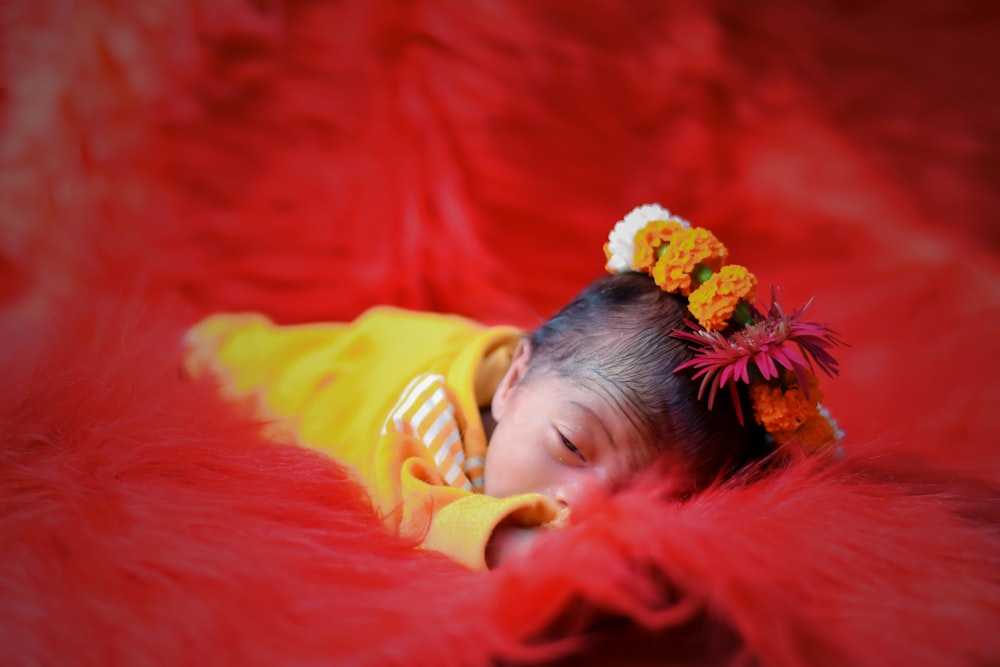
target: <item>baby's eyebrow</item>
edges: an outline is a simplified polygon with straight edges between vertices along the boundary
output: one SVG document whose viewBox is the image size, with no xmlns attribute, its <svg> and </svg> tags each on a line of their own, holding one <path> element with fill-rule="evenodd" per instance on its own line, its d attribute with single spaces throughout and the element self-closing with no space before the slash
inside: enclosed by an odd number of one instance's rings
<svg viewBox="0 0 1000 667">
<path fill-rule="evenodd" d="M 612 448 L 617 450 L 617 444 L 603 420 L 595 411 L 586 404 L 576 401 L 571 400 L 570 403 L 582 411 L 585 412 L 594 420 L 599 424 Z"/>
</svg>

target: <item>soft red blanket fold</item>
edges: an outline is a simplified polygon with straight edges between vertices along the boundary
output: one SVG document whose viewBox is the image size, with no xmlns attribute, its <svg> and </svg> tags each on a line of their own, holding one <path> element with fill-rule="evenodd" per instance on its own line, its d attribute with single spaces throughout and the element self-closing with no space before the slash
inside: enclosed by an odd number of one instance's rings
<svg viewBox="0 0 1000 667">
<path fill-rule="evenodd" d="M 998 508 L 1000 387 L 994 349 L 1000 326 L 995 135 L 1000 98 L 990 69 L 1000 13 L 983 3 L 735 3 L 539 3 L 248 1 L 39 2 L 0 3 L 0 373 L 0 655 L 13 664 L 211 663 L 483 664 L 548 660 L 685 664 L 988 664 L 1000 661 Z M 333 462 L 262 438 L 203 387 L 177 378 L 177 335 L 192 318 L 216 310 L 254 309 L 286 322 L 349 318 L 376 302 L 431 309 L 532 326 L 599 273 L 606 232 L 632 206 L 652 200 L 714 230 L 764 284 L 779 283 L 789 306 L 817 297 L 810 314 L 833 325 L 852 346 L 840 353 L 843 375 L 825 386 L 825 402 L 848 432 L 845 459 L 829 469 L 804 461 L 754 483 L 717 488 L 681 505 L 663 500 L 670 481 L 654 479 L 589 512 L 529 561 L 477 576 L 382 532 L 362 493 Z"/>
<path fill-rule="evenodd" d="M 0 533 L 0 626 L 7 655 L 27 664 L 299 664 L 322 661 L 356 664 L 488 664 L 495 660 L 531 661 L 569 655 L 599 663 L 654 659 L 665 664 L 736 664 L 749 655 L 766 664 L 957 664 L 994 659 L 1000 648 L 995 629 L 1000 617 L 1000 506 L 995 489 L 863 447 L 830 469 L 806 460 L 758 481 L 715 489 L 684 503 L 668 500 L 669 480 L 654 477 L 609 502 L 586 509 L 574 526 L 551 536 L 534 557 L 482 575 L 385 534 L 362 493 L 334 463 L 304 449 L 261 441 L 255 425 L 236 418 L 208 385 L 179 379 L 175 329 L 150 326 L 157 313 L 117 303 L 82 316 L 70 310 L 56 333 L 36 331 L 8 364 L 0 402 Z"/>
</svg>

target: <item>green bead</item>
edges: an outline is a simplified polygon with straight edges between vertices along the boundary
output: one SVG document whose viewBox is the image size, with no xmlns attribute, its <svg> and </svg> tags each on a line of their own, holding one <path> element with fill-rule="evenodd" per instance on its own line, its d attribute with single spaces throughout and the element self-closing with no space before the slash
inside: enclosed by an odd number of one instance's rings
<svg viewBox="0 0 1000 667">
<path fill-rule="evenodd" d="M 740 302 L 734 309 L 731 320 L 739 324 L 744 325 L 748 324 L 751 320 L 751 314 L 748 305 L 744 302 Z"/>
<path fill-rule="evenodd" d="M 712 277 L 713 271 L 708 266 L 699 263 L 694 268 L 691 274 L 693 280 L 698 283 L 705 283 Z"/>
</svg>

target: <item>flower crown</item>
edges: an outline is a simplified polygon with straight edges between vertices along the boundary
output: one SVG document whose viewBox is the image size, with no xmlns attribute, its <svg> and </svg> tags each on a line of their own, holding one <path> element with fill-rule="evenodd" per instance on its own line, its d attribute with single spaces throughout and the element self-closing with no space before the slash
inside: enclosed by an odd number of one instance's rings
<svg viewBox="0 0 1000 667">
<path fill-rule="evenodd" d="M 696 356 L 674 370 L 695 369 L 693 379 L 700 379 L 699 400 L 707 393 L 710 410 L 719 390 L 729 389 L 741 424 L 744 420 L 736 383 L 747 384 L 754 417 L 777 445 L 796 443 L 805 451 L 812 452 L 835 445 L 844 434 L 823 406 L 816 368 L 831 377 L 838 373 L 838 364 L 828 349 L 843 343 L 827 325 L 801 319 L 809 304 L 788 314 L 779 305 L 777 293 L 772 287 L 770 306 L 764 311 L 757 307 L 755 295 L 758 280 L 744 266 L 728 263 L 728 249 L 708 230 L 693 226 L 657 204 L 637 207 L 615 225 L 604 248 L 609 273 L 634 271 L 648 274 L 663 291 L 687 297 L 688 311 L 694 320 L 684 320 L 687 327 L 675 330 L 672 335 L 689 343 Z"/>
</svg>

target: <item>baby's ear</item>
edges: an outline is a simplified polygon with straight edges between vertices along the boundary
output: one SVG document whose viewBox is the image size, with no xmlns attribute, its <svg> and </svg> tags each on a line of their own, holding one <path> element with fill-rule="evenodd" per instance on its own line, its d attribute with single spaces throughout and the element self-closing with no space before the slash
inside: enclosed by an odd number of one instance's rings
<svg viewBox="0 0 1000 667">
<path fill-rule="evenodd" d="M 506 410 L 517 387 L 525 377 L 532 352 L 532 347 L 530 341 L 523 338 L 518 344 L 513 354 L 510 366 L 498 385 L 492 400 L 491 409 L 494 420 L 499 421 Z"/>
</svg>

